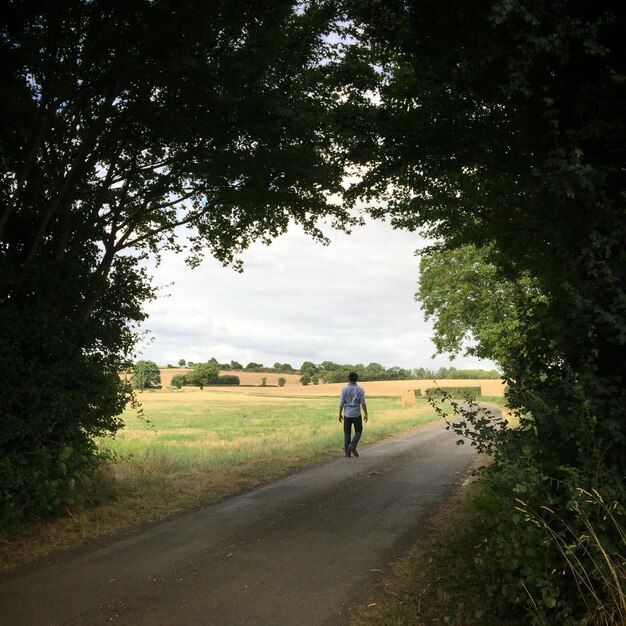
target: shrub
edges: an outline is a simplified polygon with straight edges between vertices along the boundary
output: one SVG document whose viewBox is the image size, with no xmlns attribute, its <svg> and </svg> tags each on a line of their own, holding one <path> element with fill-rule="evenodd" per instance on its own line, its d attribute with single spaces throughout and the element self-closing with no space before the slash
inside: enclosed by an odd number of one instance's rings
<svg viewBox="0 0 626 626">
<path fill-rule="evenodd" d="M 240 378 L 235 375 L 223 375 L 219 376 L 215 379 L 210 380 L 208 384 L 214 385 L 212 384 L 219 385 L 240 385 Z"/>
<path fill-rule="evenodd" d="M 279 377 L 278 380 L 278 386 L 281 387 L 285 386 L 286 382 L 286 378 L 284 377 Z"/>
<path fill-rule="evenodd" d="M 134 388 L 142 390 L 151 387 L 157 387 L 161 382 L 160 371 L 157 364 L 153 361 L 149 360 L 140 360 L 133 366 L 132 384 Z"/>
<path fill-rule="evenodd" d="M 171 382 L 171 386 L 180 389 L 185 385 L 188 384 L 186 375 L 182 374 L 177 374 L 172 377 Z"/>
<path fill-rule="evenodd" d="M 427 397 L 448 395 L 454 398 L 464 398 L 468 396 L 477 397 L 483 394 L 480 386 L 461 387 L 447 386 L 445 387 L 433 387 L 425 389 L 425 393 Z"/>
</svg>

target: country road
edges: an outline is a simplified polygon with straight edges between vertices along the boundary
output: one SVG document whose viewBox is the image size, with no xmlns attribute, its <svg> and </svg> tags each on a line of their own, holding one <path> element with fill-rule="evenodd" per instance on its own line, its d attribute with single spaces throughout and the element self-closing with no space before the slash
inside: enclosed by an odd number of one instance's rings
<svg viewBox="0 0 626 626">
<path fill-rule="evenodd" d="M 420 534 L 439 503 L 445 500 L 466 469 L 474 453 L 470 446 L 456 446 L 457 437 L 438 424 L 370 446 L 362 445 L 360 458 L 338 458 L 293 474 L 272 484 L 109 543 L 52 557 L 42 564 L 25 568 L 0 581 L 0 624 L 9 626 L 96 625 L 116 623 L 126 625 L 290 625 L 340 625 L 348 622 L 350 610 L 366 600 L 387 573 L 390 561 L 401 555 Z"/>
</svg>

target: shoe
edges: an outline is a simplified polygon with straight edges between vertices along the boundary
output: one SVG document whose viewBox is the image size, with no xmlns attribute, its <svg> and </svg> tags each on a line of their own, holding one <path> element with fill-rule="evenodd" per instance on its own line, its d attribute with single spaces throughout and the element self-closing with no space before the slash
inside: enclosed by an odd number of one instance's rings
<svg viewBox="0 0 626 626">
<path fill-rule="evenodd" d="M 354 456 L 358 458 L 359 456 L 358 452 L 357 451 L 355 446 L 350 445 L 348 449 Z"/>
<path fill-rule="evenodd" d="M 345 455 L 346 458 L 350 458 L 351 457 L 351 453 L 350 452 L 346 452 Z"/>
</svg>

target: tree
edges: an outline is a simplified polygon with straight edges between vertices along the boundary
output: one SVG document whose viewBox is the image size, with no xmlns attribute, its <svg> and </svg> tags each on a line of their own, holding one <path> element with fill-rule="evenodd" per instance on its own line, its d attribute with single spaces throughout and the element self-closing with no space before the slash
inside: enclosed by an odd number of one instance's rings
<svg viewBox="0 0 626 626">
<path fill-rule="evenodd" d="M 335 17 L 331 3 L 279 0 L 171 3 L 143 0 L 117 4 L 80 0 L 57 4 L 28 0 L 6 5 L 0 32 L 2 97 L 0 101 L 0 357 L 12 366 L 3 372 L 3 419 L 0 435 L 0 506 L 5 519 L 53 513 L 96 458 L 94 437 L 114 433 L 122 424 L 118 417 L 132 395 L 117 374 L 128 365 L 136 339 L 135 329 L 145 316 L 142 307 L 155 294 L 141 261 L 165 250 L 182 251 L 185 243 L 176 237 L 182 231 L 189 235 L 188 264 L 198 264 L 205 251 L 238 268 L 237 254 L 255 240 L 268 241 L 286 231 L 290 222 L 298 222 L 313 238 L 324 240 L 316 221 L 328 215 L 339 229 L 354 220 L 343 205 L 328 202 L 333 193 L 341 192 L 345 151 L 333 137 L 345 98 L 336 98 L 340 83 L 338 63 L 325 39 Z M 55 461 L 72 450 L 62 464 Z"/>
<path fill-rule="evenodd" d="M 149 360 L 140 360 L 134 365 L 132 379 L 133 387 L 141 390 L 158 385 L 161 383 L 160 371 L 157 364 L 153 361 Z"/>
<path fill-rule="evenodd" d="M 507 278 L 491 260 L 492 248 L 478 249 L 470 244 L 454 249 L 433 249 L 423 254 L 420 263 L 420 286 L 416 296 L 427 319 L 434 319 L 434 340 L 438 353 L 463 354 L 496 361 L 517 382 L 526 377 L 528 365 L 523 357 L 525 348 L 547 310 L 547 299 L 541 292 L 537 282 L 526 273 L 513 280 Z M 438 371 L 437 378 L 452 378 L 451 373 Z"/>
<path fill-rule="evenodd" d="M 177 374 L 172 377 L 171 382 L 171 386 L 180 389 L 185 385 L 188 384 L 187 377 L 185 374 Z"/>
<path fill-rule="evenodd" d="M 626 19 L 622 5 L 607 13 L 599 4 L 592 7 L 556 2 L 517 1 L 480 2 L 467 12 L 465 2 L 450 1 L 445 12 L 430 3 L 398 3 L 391 7 L 370 2 L 352 2 L 354 17 L 362 21 L 354 36 L 364 42 L 362 52 L 381 68 L 379 98 L 360 118 L 377 138 L 360 157 L 368 169 L 351 193 L 388 199 L 384 209 L 373 208 L 372 214 L 390 218 L 394 226 L 421 230 L 450 250 L 469 244 L 479 248 L 489 247 L 491 260 L 502 276 L 515 282 L 530 277 L 545 298 L 545 308 L 536 328 L 523 341 L 531 377 L 527 376 L 515 398 L 535 398 L 532 409 L 547 448 L 545 459 L 555 471 L 561 463 L 590 468 L 600 462 L 623 474 L 626 470 L 626 425 L 620 415 L 626 396 L 626 355 L 622 345 L 626 330 L 626 267 L 623 252 L 626 241 L 626 217 L 623 208 L 626 133 L 623 88 L 626 75 L 620 34 Z M 504 371 L 512 388 L 521 386 L 512 373 Z"/>
<path fill-rule="evenodd" d="M 231 361 L 231 369 L 236 370 L 240 370 L 244 369 L 242 364 L 236 361 Z"/>
<path fill-rule="evenodd" d="M 286 378 L 284 377 L 279 377 L 277 383 L 278 381 L 278 386 L 281 387 L 285 386 L 286 382 Z"/>
<path fill-rule="evenodd" d="M 313 377 L 308 374 L 303 374 L 300 378 L 300 382 L 303 386 L 307 386 L 312 382 L 312 378 Z"/>
<path fill-rule="evenodd" d="M 187 384 L 200 387 L 202 390 L 206 384 L 207 385 L 217 380 L 219 376 L 219 370 L 216 365 L 206 362 L 208 363 L 201 363 L 194 365 L 190 372 L 186 373 L 186 378 Z"/>
<path fill-rule="evenodd" d="M 186 363 L 186 360 L 182 358 L 181 358 L 178 363 L 179 366 L 181 367 L 185 367 Z"/>
<path fill-rule="evenodd" d="M 306 361 L 301 364 L 300 370 L 299 370 L 301 374 L 311 376 L 319 372 L 319 368 L 313 363 L 310 361 Z"/>
<path fill-rule="evenodd" d="M 623 206 L 626 193 L 626 98 L 626 58 L 623 53 L 625 6 L 533 0 L 506 0 L 444 3 L 385 3 L 356 0 L 350 3 L 359 26 L 352 32 L 381 74 L 376 102 L 358 118 L 376 141 L 360 145 L 364 176 L 352 193 L 386 199 L 371 214 L 387 217 L 396 226 L 424 232 L 445 252 L 427 259 L 432 280 L 427 302 L 438 322 L 437 338 L 442 347 L 464 350 L 460 342 L 470 337 L 470 350 L 496 355 L 509 386 L 508 402 L 522 416 L 518 429 L 498 429 L 484 419 L 477 430 L 479 447 L 496 455 L 488 471 L 499 501 L 507 503 L 482 556 L 499 582 L 497 594 L 513 604 L 534 602 L 533 591 L 551 610 L 549 621 L 583 621 L 611 594 L 607 588 L 592 597 L 566 575 L 556 582 L 551 572 L 569 570 L 561 552 L 537 536 L 532 524 L 499 523 L 515 517 L 515 494 L 537 511 L 552 511 L 559 524 L 551 537 L 582 536 L 586 530 L 572 512 L 581 488 L 621 504 L 626 500 L 624 488 L 626 428 L 622 410 L 626 401 L 626 213 Z M 602 538 L 608 551 L 622 539 L 608 528 Z M 579 552 L 589 572 L 597 572 L 596 563 Z M 605 531 L 605 520 L 597 513 L 593 523 Z M 451 256 L 458 253 L 463 267 L 454 267 Z M 436 291 L 452 296 L 447 304 Z M 466 262 L 476 254 L 475 268 Z M 476 290 L 462 280 L 476 281 Z"/>
</svg>

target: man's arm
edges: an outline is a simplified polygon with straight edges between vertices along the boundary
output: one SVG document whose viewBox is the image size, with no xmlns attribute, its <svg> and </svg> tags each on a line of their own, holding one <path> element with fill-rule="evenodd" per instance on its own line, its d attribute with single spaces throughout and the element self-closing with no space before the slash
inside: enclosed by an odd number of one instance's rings
<svg viewBox="0 0 626 626">
<path fill-rule="evenodd" d="M 361 404 L 361 407 L 363 412 L 364 418 L 364 420 L 367 424 L 368 420 L 368 412 L 366 404 L 364 400 Z"/>
<path fill-rule="evenodd" d="M 343 388 L 341 391 L 340 397 L 339 410 L 339 421 L 341 422 L 343 418 L 343 411 L 345 403 L 345 397 L 344 395 L 345 393 Z"/>
</svg>

